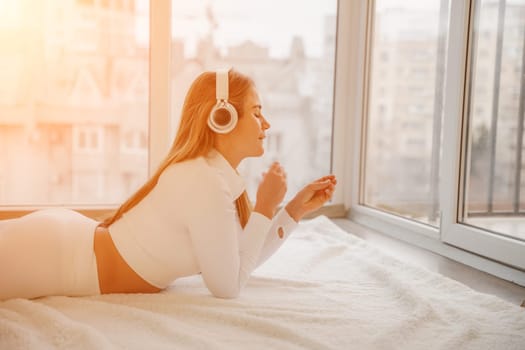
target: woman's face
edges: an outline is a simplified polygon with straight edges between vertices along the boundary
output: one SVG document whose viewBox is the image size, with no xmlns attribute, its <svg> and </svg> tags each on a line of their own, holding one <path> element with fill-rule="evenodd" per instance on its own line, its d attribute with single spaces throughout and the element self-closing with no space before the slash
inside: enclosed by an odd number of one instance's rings
<svg viewBox="0 0 525 350">
<path fill-rule="evenodd" d="M 240 116 L 237 125 L 230 134 L 233 145 L 232 145 L 239 153 L 238 155 L 241 160 L 247 157 L 253 157 L 262 156 L 264 153 L 263 141 L 265 137 L 265 131 L 271 126 L 263 116 L 261 103 L 257 92 L 255 88 L 251 88 L 245 100 L 242 112 L 238 111 Z"/>
</svg>

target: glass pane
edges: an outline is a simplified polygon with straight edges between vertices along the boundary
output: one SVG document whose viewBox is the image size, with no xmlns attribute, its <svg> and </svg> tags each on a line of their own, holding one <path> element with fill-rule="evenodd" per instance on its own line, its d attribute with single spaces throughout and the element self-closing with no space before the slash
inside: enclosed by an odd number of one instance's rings
<svg viewBox="0 0 525 350">
<path fill-rule="evenodd" d="M 292 195 L 307 182 L 330 172 L 336 24 L 337 0 L 317 1 L 287 0 L 246 1 L 240 0 L 189 1 L 173 1 L 172 25 L 173 29 L 172 60 L 173 64 L 173 125 L 177 125 L 184 97 L 191 82 L 201 72 L 223 66 L 230 66 L 254 79 L 262 100 L 264 114 L 271 124 L 267 134 L 264 157 L 257 159 L 248 159 L 241 163 L 239 170 L 246 180 L 249 194 L 253 200 L 261 174 L 273 160 L 279 160 L 288 173 L 288 196 Z"/>
<path fill-rule="evenodd" d="M 377 0 L 374 15 L 370 60 L 368 103 L 363 186 L 362 204 L 425 223 L 437 226 L 439 222 L 439 164 L 441 148 L 443 97 L 443 84 L 445 72 L 445 54 L 448 28 L 449 0 L 428 0 L 423 2 L 400 0 Z"/>
<path fill-rule="evenodd" d="M 147 33 L 149 18 L 149 1 L 122 0 L 118 1 L 52 1 L 18 0 L 14 1 L 0 1 L 0 27 L 1 45 L 0 66 L 6 68 L 0 70 L 0 206 L 27 205 L 112 205 L 120 202 L 134 191 L 147 178 L 148 145 L 137 140 L 148 135 L 149 55 L 149 40 Z M 128 146 L 126 136 L 129 132 L 135 137 Z"/>
<path fill-rule="evenodd" d="M 469 224 L 525 240 L 525 188 L 523 138 L 525 91 L 525 73 L 524 69 L 525 55 L 524 45 L 525 35 L 525 0 L 502 1 L 494 0 L 475 1 L 474 41 L 471 49 L 472 55 L 470 81 L 468 157 L 465 169 L 467 169 L 464 194 L 463 222 Z"/>
</svg>

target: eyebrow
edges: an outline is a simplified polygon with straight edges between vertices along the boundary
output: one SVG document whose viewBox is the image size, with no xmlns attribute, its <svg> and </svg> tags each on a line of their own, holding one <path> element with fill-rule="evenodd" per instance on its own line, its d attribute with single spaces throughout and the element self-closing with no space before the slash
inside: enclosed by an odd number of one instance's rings
<svg viewBox="0 0 525 350">
<path fill-rule="evenodd" d="M 252 108 L 252 109 L 256 109 L 257 108 L 262 110 L 262 106 L 258 104 L 256 106 L 255 104 Z"/>
</svg>

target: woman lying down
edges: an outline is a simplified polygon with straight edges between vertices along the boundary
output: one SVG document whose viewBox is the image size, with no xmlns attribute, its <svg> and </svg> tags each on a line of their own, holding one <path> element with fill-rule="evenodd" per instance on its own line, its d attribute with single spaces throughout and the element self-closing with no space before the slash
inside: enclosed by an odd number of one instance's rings
<svg viewBox="0 0 525 350">
<path fill-rule="evenodd" d="M 81 296 L 111 293 L 152 293 L 160 291 L 180 277 L 201 274 L 208 289 L 215 297 L 232 298 L 237 297 L 253 271 L 279 248 L 303 216 L 319 208 L 332 197 L 336 184 L 335 176 L 327 175 L 305 186 L 280 211 L 276 212 L 286 193 L 286 173 L 279 163 L 273 163 L 263 175 L 257 191 L 255 203 L 252 209 L 242 178 L 235 169 L 244 158 L 261 156 L 264 152 L 263 140 L 270 125 L 263 115 L 261 103 L 253 81 L 235 70 L 221 70 L 214 72 L 204 72 L 193 82 L 185 99 L 179 129 L 171 149 L 153 176 L 110 217 L 101 223 L 69 209 L 45 209 L 33 212 L 20 218 L 0 221 L 0 300 L 15 298 L 33 298 L 52 295 Z"/>
</svg>

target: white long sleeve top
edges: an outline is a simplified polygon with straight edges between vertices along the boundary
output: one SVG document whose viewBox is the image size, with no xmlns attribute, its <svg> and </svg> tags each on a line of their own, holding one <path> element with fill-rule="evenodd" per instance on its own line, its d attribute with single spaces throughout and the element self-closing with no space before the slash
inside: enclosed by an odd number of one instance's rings
<svg viewBox="0 0 525 350">
<path fill-rule="evenodd" d="M 297 224 L 289 215 L 284 208 L 278 212 L 272 220 L 257 212 L 252 212 L 244 230 L 240 225 L 235 205 L 235 201 L 245 189 L 244 181 L 219 152 L 214 150 L 206 157 L 201 157 L 171 165 L 161 175 L 157 184 L 148 195 L 109 227 L 110 234 L 119 253 L 134 271 L 150 284 L 162 289 L 168 286 L 177 278 L 201 273 L 207 287 L 214 296 L 227 298 L 236 297 L 255 268 L 261 264 L 279 248 Z M 279 237 L 278 229 L 284 233 L 283 239 Z"/>
</svg>

